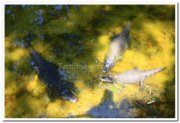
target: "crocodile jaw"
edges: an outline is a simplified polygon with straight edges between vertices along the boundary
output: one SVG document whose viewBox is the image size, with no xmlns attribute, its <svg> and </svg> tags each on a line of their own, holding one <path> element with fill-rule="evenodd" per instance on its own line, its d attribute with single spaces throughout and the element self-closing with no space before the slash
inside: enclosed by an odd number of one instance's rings
<svg viewBox="0 0 180 123">
<path fill-rule="evenodd" d="M 113 79 L 111 75 L 106 75 L 108 76 L 103 76 L 99 79 L 103 82 L 109 82 L 109 83 L 113 82 Z"/>
</svg>

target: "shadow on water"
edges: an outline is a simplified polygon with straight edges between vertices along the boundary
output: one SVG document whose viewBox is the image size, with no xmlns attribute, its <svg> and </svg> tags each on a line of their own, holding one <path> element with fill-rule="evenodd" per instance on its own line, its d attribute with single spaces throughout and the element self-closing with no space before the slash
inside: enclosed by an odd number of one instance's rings
<svg viewBox="0 0 180 123">
<path fill-rule="evenodd" d="M 130 114 L 131 111 L 133 107 L 131 103 L 126 99 L 122 100 L 123 101 L 119 104 L 114 103 L 113 100 L 113 95 L 112 91 L 106 90 L 105 89 L 104 95 L 100 104 L 94 107 L 93 107 L 88 111 L 86 113 L 88 116 L 102 118 L 127 118 L 131 117 Z"/>
</svg>

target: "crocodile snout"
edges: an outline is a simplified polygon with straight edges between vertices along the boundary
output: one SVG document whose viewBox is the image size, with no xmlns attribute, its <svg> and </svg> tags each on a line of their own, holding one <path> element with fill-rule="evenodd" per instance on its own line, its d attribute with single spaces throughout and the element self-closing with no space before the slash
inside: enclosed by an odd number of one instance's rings
<svg viewBox="0 0 180 123">
<path fill-rule="evenodd" d="M 100 77 L 100 80 L 104 82 L 113 82 L 113 78 L 109 75 L 108 76 L 104 76 Z"/>
</svg>

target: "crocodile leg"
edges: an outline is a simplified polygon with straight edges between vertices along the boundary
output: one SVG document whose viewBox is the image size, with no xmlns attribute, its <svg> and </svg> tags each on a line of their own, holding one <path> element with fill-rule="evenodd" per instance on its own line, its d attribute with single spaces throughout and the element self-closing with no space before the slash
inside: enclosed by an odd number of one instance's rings
<svg viewBox="0 0 180 123">
<path fill-rule="evenodd" d="M 101 81 L 99 84 L 99 87 L 103 82 L 105 81 Z"/>
<path fill-rule="evenodd" d="M 117 83 L 113 81 L 114 87 L 117 87 L 116 84 Z"/>
<path fill-rule="evenodd" d="M 143 91 L 144 85 L 144 79 L 143 79 L 139 82 L 140 86 L 140 89 L 138 90 Z"/>
<path fill-rule="evenodd" d="M 119 84 L 124 88 L 128 85 L 121 83 Z"/>
<path fill-rule="evenodd" d="M 124 58 L 122 57 L 124 56 L 118 56 L 120 57 L 115 57 L 115 61 L 117 61 Z"/>
</svg>

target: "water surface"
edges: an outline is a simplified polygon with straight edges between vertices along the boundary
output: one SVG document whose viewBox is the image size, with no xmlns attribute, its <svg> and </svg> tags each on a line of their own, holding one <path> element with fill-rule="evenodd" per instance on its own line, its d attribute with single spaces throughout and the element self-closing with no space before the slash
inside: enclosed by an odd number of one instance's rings
<svg viewBox="0 0 180 123">
<path fill-rule="evenodd" d="M 91 117 L 106 118 L 113 117 L 118 118 L 141 117 L 161 118 L 170 117 L 175 117 L 175 5 L 86 5 L 28 5 L 6 5 L 5 8 L 5 118 L 33 118 L 48 117 L 46 118 Z M 104 83 L 100 84 L 99 76 L 103 75 L 102 70 L 103 63 L 108 50 L 109 44 L 111 37 L 120 32 L 129 19 L 132 24 L 130 32 L 131 38 L 131 45 L 125 53 L 122 60 L 118 61 L 109 73 L 116 74 L 130 69 L 137 68 L 146 70 L 165 66 L 166 70 L 145 80 L 145 88 L 143 92 L 139 91 L 139 86 L 135 85 L 130 85 L 124 86 Z M 43 58 L 59 66 L 61 75 L 66 79 L 75 85 L 78 102 L 74 103 L 68 102 L 54 97 L 54 95 L 49 95 L 49 92 L 45 85 L 38 79 L 37 74 L 33 68 L 34 63 L 30 57 L 26 48 L 23 48 L 22 42 L 29 41 L 36 50 L 41 54 Z"/>
</svg>

